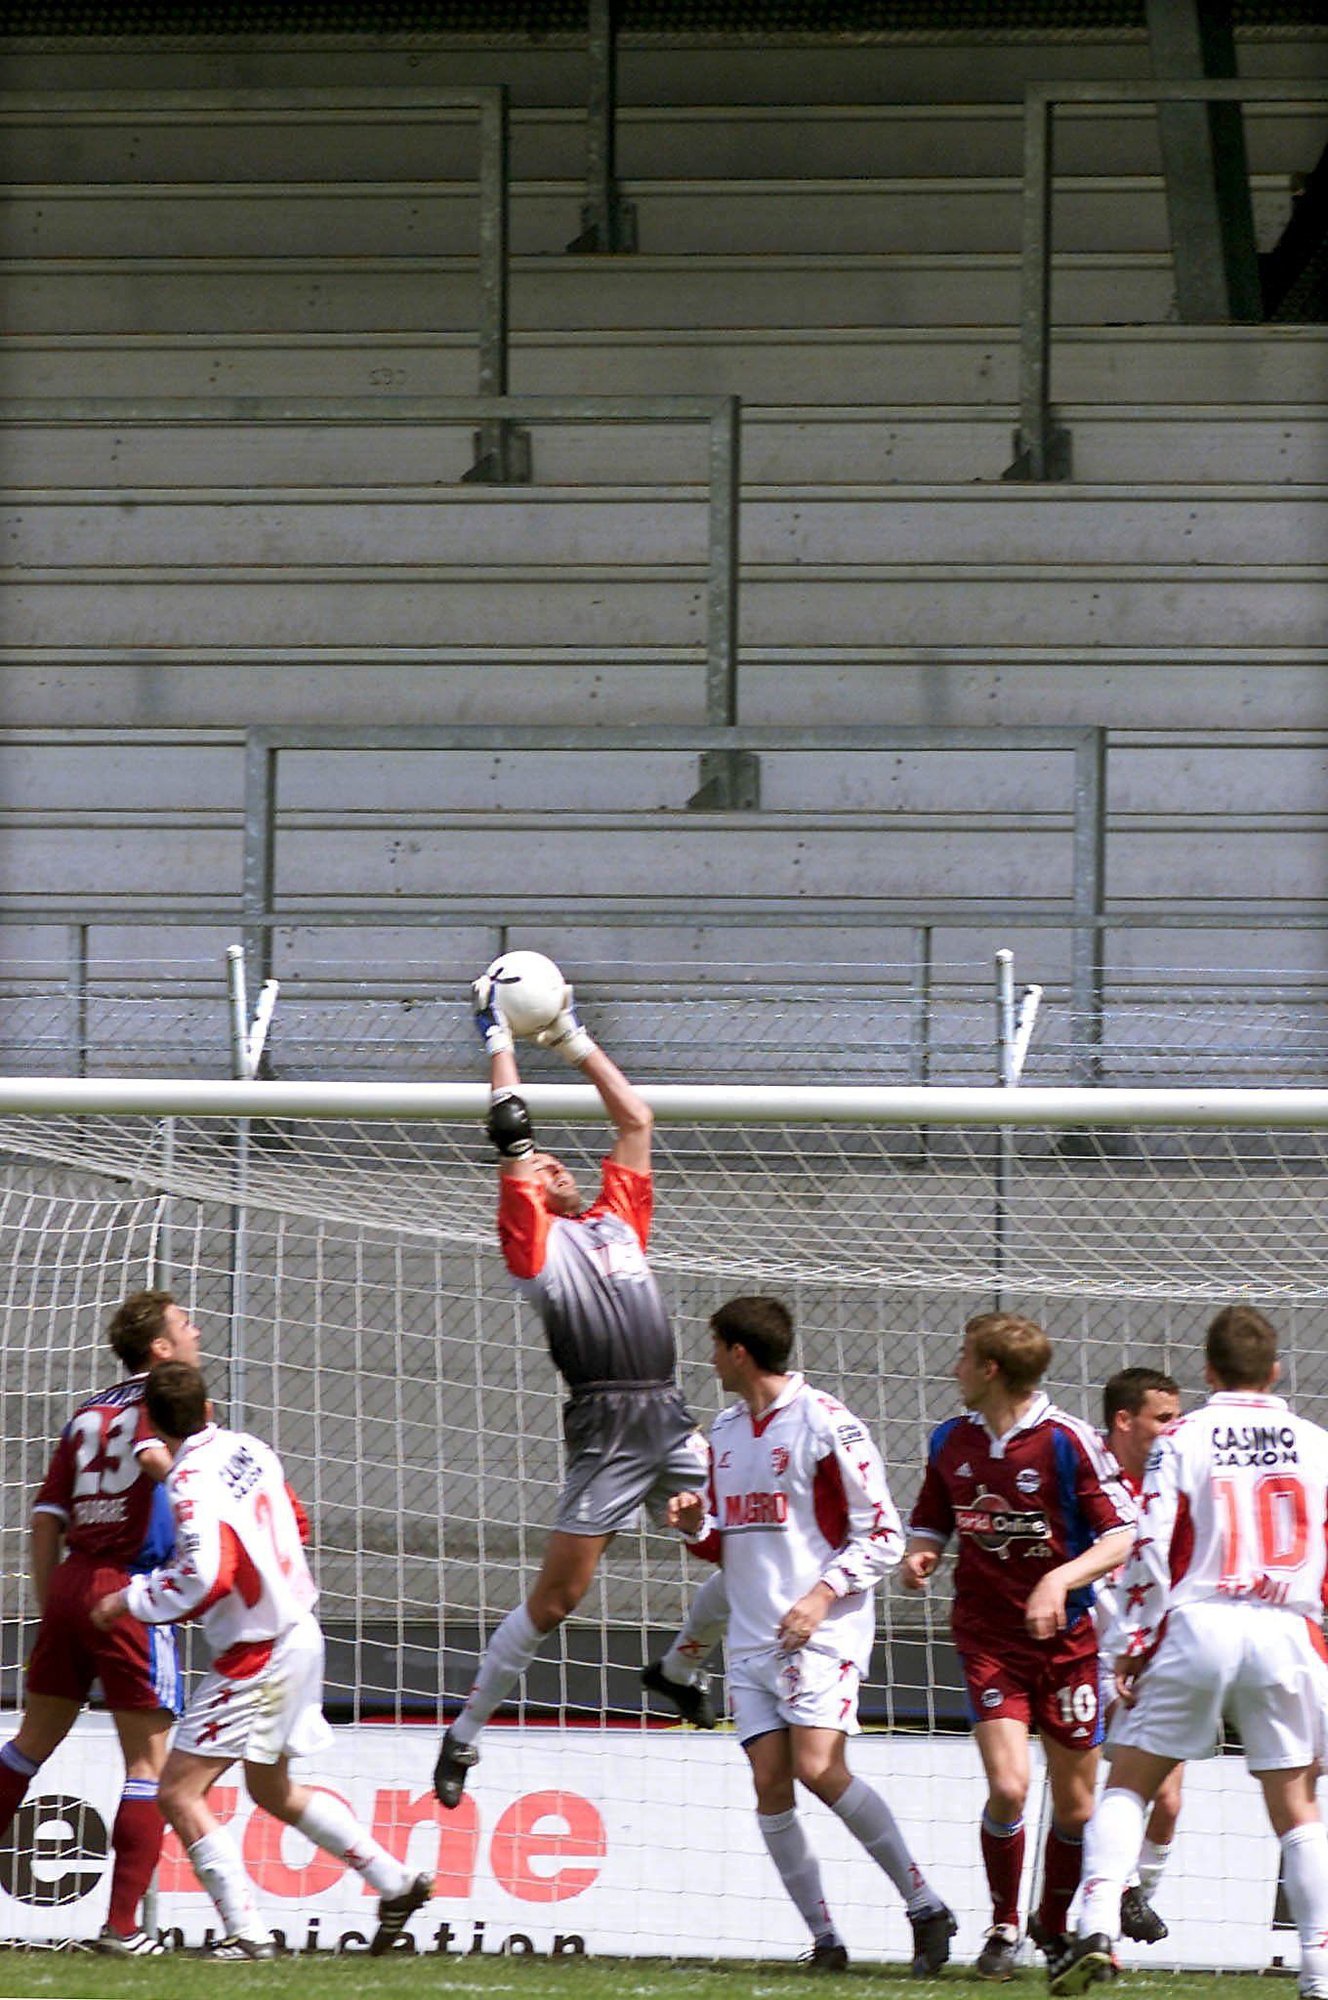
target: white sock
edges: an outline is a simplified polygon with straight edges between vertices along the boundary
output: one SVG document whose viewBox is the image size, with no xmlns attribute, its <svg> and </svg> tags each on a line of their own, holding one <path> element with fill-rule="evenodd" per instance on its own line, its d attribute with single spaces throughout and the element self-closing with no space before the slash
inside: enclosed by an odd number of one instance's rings
<svg viewBox="0 0 1328 2000">
<path fill-rule="evenodd" d="M 1115 1942 L 1120 1936 L 1120 1904 L 1123 1891 L 1134 1869 L 1142 1844 L 1146 1807 L 1137 1794 L 1123 1787 L 1108 1788 L 1102 1795 L 1084 1833 L 1081 1911 L 1078 1922 L 1079 1937 L 1102 1934 Z"/>
<path fill-rule="evenodd" d="M 512 1689 L 535 1657 L 546 1635 L 538 1632 L 523 1603 L 509 1613 L 493 1635 L 481 1661 L 474 1685 L 461 1712 L 450 1726 L 450 1733 L 461 1745 L 470 1745 L 476 1740 L 486 1722 Z"/>
<path fill-rule="evenodd" d="M 268 1934 L 262 1925 L 239 1853 L 227 1833 L 220 1827 L 188 1847 L 188 1858 L 201 1884 L 217 1908 L 225 1937 L 265 1938 Z"/>
<path fill-rule="evenodd" d="M 884 1798 L 856 1775 L 830 1808 L 860 1843 L 868 1854 L 888 1876 L 904 1898 L 910 1914 L 939 1905 L 939 1898 L 932 1892 L 905 1845 L 895 1818 Z"/>
<path fill-rule="evenodd" d="M 695 1593 L 681 1629 L 662 1658 L 661 1669 L 666 1678 L 682 1683 L 693 1681 L 710 1654 L 722 1640 L 729 1620 L 729 1603 L 726 1582 L 722 1569 L 717 1569 Z"/>
<path fill-rule="evenodd" d="M 1318 1820 L 1294 1827 L 1280 1839 L 1283 1879 L 1287 1901 L 1301 1941 L 1300 1993 L 1328 1993 L 1328 1952 L 1322 1941 L 1328 1933 L 1328 1829 Z"/>
<path fill-rule="evenodd" d="M 318 1847 L 342 1859 L 381 1896 L 394 1897 L 400 1895 L 414 1878 L 405 1865 L 380 1846 L 355 1818 L 345 1803 L 325 1793 L 315 1793 L 295 1823 L 299 1831 Z"/>
<path fill-rule="evenodd" d="M 787 1893 L 816 1941 L 840 1942 L 823 1895 L 820 1867 L 808 1844 L 795 1809 L 776 1815 L 757 1814 L 758 1825 L 768 1851 Z"/>
<path fill-rule="evenodd" d="M 1171 1844 L 1158 1844 L 1145 1837 L 1141 1847 L 1138 1865 L 1138 1875 L 1139 1885 L 1145 1897 L 1151 1900 L 1165 1870 L 1171 1853 Z"/>
</svg>

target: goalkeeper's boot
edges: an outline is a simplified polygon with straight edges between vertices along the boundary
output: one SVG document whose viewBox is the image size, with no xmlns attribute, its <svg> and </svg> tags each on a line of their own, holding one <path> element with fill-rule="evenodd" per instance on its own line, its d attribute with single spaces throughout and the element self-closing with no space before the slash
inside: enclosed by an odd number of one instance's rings
<svg viewBox="0 0 1328 2000">
<path fill-rule="evenodd" d="M 436 1798 L 448 1810 L 456 1809 L 460 1802 L 469 1772 L 480 1760 L 479 1746 L 462 1744 L 456 1740 L 450 1729 L 444 1733 L 434 1771 L 434 1790 Z"/>
<path fill-rule="evenodd" d="M 681 1682 L 666 1676 L 661 1659 L 650 1662 L 640 1673 L 641 1685 L 673 1705 L 685 1720 L 705 1731 L 716 1727 L 717 1716 L 710 1690 L 709 1675 L 700 1674 L 691 1680 Z"/>
<path fill-rule="evenodd" d="M 1139 1885 L 1129 1885 L 1123 1893 L 1120 1908 L 1121 1931 L 1124 1937 L 1138 1943 L 1153 1944 L 1163 1941 L 1169 1934 L 1168 1926 L 1148 1900 Z"/>
<path fill-rule="evenodd" d="M 950 1958 L 951 1940 L 958 1928 L 957 1919 L 947 1907 L 940 1905 L 910 1916 L 914 1957 L 909 1970 L 913 1978 L 927 1978 L 937 1975 Z"/>
<path fill-rule="evenodd" d="M 1049 1991 L 1056 1996 L 1074 1996 L 1084 1993 L 1094 1984 L 1114 1979 L 1117 1970 L 1111 1938 L 1103 1934 L 1097 1933 L 1073 1939 L 1063 1953 L 1048 1962 Z"/>
<path fill-rule="evenodd" d="M 1013 1978 L 1018 1968 L 1019 1936 L 1017 1928 L 1010 1924 L 995 1924 L 988 1932 L 974 1965 L 974 1971 L 979 1978 L 994 1982 L 1004 1982 Z"/>
<path fill-rule="evenodd" d="M 378 1908 L 378 1926 L 369 1945 L 369 1955 L 384 1955 L 392 1950 L 403 1935 L 407 1922 L 432 1896 L 434 1887 L 433 1875 L 423 1873 L 413 1877 L 396 1897 L 380 1897 Z"/>
<path fill-rule="evenodd" d="M 834 1974 L 846 1971 L 850 1963 L 846 1947 L 836 1937 L 821 1938 L 814 1943 L 811 1951 L 802 1962 L 810 1973 L 817 1974 Z"/>
</svg>

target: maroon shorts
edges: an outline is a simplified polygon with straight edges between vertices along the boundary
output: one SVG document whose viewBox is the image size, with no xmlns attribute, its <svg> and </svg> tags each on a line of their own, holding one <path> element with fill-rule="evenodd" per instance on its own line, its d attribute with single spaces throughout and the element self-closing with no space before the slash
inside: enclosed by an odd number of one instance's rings
<svg viewBox="0 0 1328 2000">
<path fill-rule="evenodd" d="M 1074 1627 L 1042 1646 L 1031 1642 L 1017 1646 L 1004 1642 L 988 1650 L 960 1643 L 958 1650 L 966 1681 L 970 1715 L 973 1722 L 1009 1718 L 1035 1728 L 1043 1735 L 1071 1749 L 1086 1749 L 1102 1743 L 1105 1725 L 1099 1693 L 1097 1633 L 1091 1617 L 1083 1615 Z"/>
<path fill-rule="evenodd" d="M 52 1575 L 37 1637 L 28 1661 L 26 1683 L 29 1693 L 86 1703 L 94 1682 L 100 1681 L 105 1706 L 112 1711 L 167 1709 L 178 1715 L 180 1708 L 180 1679 L 174 1627 L 148 1626 L 126 1616 L 102 1633 L 91 1624 L 91 1608 L 100 1598 L 124 1586 L 130 1573 L 116 1566 L 89 1562 L 73 1555 L 59 1564 Z"/>
</svg>

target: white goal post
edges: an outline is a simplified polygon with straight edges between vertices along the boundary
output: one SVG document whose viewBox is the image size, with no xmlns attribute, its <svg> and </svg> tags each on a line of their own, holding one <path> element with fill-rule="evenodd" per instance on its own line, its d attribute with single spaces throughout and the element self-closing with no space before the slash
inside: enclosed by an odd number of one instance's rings
<svg viewBox="0 0 1328 2000">
<path fill-rule="evenodd" d="M 79 1396 L 114 1373 L 102 1330 L 118 1299 L 144 1283 L 168 1283 L 200 1319 L 207 1373 L 227 1419 L 274 1442 L 313 1517 L 333 1717 L 345 1726 L 327 1781 L 451 1883 L 441 1905 L 456 1943 L 438 1944 L 439 1910 L 417 1928 L 420 1949 L 470 1949 L 475 1923 L 540 1950 L 675 1951 L 694 1935 L 697 1870 L 731 1889 L 705 1952 L 788 1958 L 805 1943 L 758 1844 L 744 1763 L 730 1735 L 677 1731 L 643 1708 L 637 1670 L 670 1633 L 700 1576 L 671 1538 L 649 1527 L 618 1537 L 590 1599 L 541 1657 L 508 1721 L 487 1738 L 474 1822 L 441 1824 L 428 1797 L 436 1724 L 467 1688 L 476 1646 L 532 1579 L 561 1475 L 560 1390 L 537 1327 L 515 1305 L 495 1246 L 493 1161 L 481 1129 L 489 1092 L 477 1082 L 405 1084 L 0 1078 L 0 1382 L 8 1437 L 0 1531 L 7 1599 L 0 1690 L 12 1709 L 33 1611 L 25 1580 L 28 1503 L 55 1436 Z M 914 1498 L 929 1427 L 955 1408 L 951 1369 L 963 1318 L 999 1298 L 1044 1321 L 1056 1347 L 1048 1387 L 1068 1409 L 1095 1418 L 1104 1377 L 1129 1361 L 1163 1366 L 1198 1396 L 1203 1326 L 1223 1301 L 1251 1297 L 1279 1325 L 1289 1394 L 1309 1415 L 1328 1419 L 1328 1091 L 657 1085 L 643 1091 L 656 1113 L 656 1217 L 651 1257 L 675 1317 L 685 1392 L 703 1421 L 718 1407 L 704 1330 L 713 1307 L 735 1291 L 778 1291 L 796 1316 L 799 1363 L 870 1422 L 904 1510 Z M 981 1798 L 945 1631 L 944 1592 L 927 1607 L 887 1590 L 857 1762 L 890 1796 L 922 1863 L 961 1913 L 961 1953 L 975 1952 L 984 1918 L 975 1829 Z M 1195 1776 L 1168 1891 L 1175 1963 L 1265 1964 L 1276 1861 L 1227 1798 L 1247 1782 L 1224 1760 Z M 354 1930 L 358 1891 L 314 1873 L 296 1835 L 269 1852 L 254 1833 L 256 1879 L 285 1929 L 322 1913 L 325 1944 Z M 818 1811 L 814 1840 L 842 1875 L 850 1947 L 866 1958 L 907 1956 L 898 1900 Z M 540 1138 L 592 1181 L 608 1128 L 587 1086 L 534 1082 L 525 1089 Z M 89 1798 L 115 1775 L 91 1724 L 47 1782 L 49 1796 Z M 89 1890 L 29 1916 L 46 1934 L 95 1931 L 103 1913 Z M 20 1935 L 17 1850 L 0 1854 L 0 1934 Z M 199 1935 L 207 1914 L 167 1866 L 166 1918 Z"/>
</svg>

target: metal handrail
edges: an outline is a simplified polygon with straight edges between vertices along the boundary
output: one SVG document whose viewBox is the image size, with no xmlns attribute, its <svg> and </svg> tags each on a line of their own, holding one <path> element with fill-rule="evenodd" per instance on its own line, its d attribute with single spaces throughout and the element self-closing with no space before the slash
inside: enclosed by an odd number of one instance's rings
<svg viewBox="0 0 1328 2000">
<path fill-rule="evenodd" d="M 117 91 L 110 102 L 104 93 L 0 92 L 0 126 L 38 119 L 46 125 L 57 115 L 93 124 L 177 124 L 206 111 L 209 124 L 242 123 L 262 114 L 288 123 L 316 123 L 338 108 L 355 113 L 359 121 L 376 111 L 390 123 L 436 110 L 459 109 L 479 113 L 479 261 L 478 392 L 481 397 L 505 397 L 508 389 L 510 152 L 508 91 L 505 85 L 415 90 L 182 90 L 155 92 Z M 510 430 L 490 427 L 481 437 L 474 478 L 509 477 Z"/>
<path fill-rule="evenodd" d="M 705 710 L 708 723 L 725 730 L 738 722 L 739 499 L 741 472 L 741 401 L 733 395 L 427 397 L 394 395 L 348 398 L 225 395 L 212 397 L 108 398 L 17 398 L 0 401 L 0 428 L 9 425 L 85 428 L 90 426 L 218 424 L 241 425 L 287 424 L 446 425 L 479 420 L 483 426 L 511 429 L 518 419 L 528 423 L 620 422 L 654 424 L 689 423 L 708 426 L 707 624 Z M 710 755 L 730 755 L 728 737 L 715 742 Z"/>
<path fill-rule="evenodd" d="M 763 754 L 816 752 L 837 755 L 911 749 L 944 753 L 958 750 L 1063 751 L 1072 757 L 1072 884 L 1060 918 L 1072 934 L 1072 992 L 1075 1011 L 1085 1026 L 1083 1081 L 1094 1081 L 1099 1069 L 1103 966 L 1102 920 L 1105 888 L 1106 731 L 1098 726 L 1007 726 L 982 729 L 920 725 L 855 729 L 734 726 L 716 728 L 652 727 L 573 729 L 544 726 L 474 725 L 444 727 L 255 727 L 246 738 L 243 879 L 244 943 L 255 978 L 261 981 L 271 973 L 272 917 L 275 908 L 278 765 L 282 751 L 304 749 L 417 752 L 427 750 L 591 752 L 614 755 L 692 750 L 706 757 L 755 758 Z M 788 906 L 806 915 L 824 903 L 790 897 Z M 591 901 L 578 897 L 578 908 L 590 917 Z M 631 898 L 631 914 L 640 916 L 640 898 Z M 882 825 L 888 826 L 891 814 L 881 811 Z M 915 917 L 928 914 L 915 903 Z"/>
<path fill-rule="evenodd" d="M 1070 477 L 1069 432 L 1055 423 L 1050 401 L 1053 166 L 1053 122 L 1056 105 L 1209 102 L 1328 103 L 1328 84 L 1293 80 L 1213 79 L 1189 81 L 1034 82 L 1026 86 L 1022 193 L 1023 213 L 1020 310 L 1020 420 L 1015 436 L 1015 457 L 1004 476 L 1008 480 L 1046 481 Z"/>
</svg>

